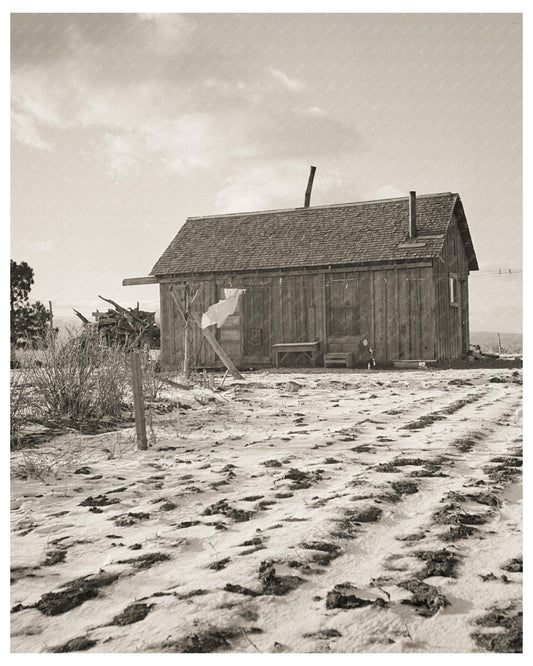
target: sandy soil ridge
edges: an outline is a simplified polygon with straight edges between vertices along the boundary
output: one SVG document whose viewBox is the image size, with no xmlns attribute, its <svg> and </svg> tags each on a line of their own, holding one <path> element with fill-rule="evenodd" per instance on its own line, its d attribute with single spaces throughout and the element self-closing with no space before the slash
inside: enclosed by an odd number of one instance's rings
<svg viewBox="0 0 533 666">
<path fill-rule="evenodd" d="M 63 436 L 36 451 L 13 453 L 12 506 L 12 650 L 16 652 L 63 651 L 122 652 L 467 652 L 484 651 L 511 652 L 521 651 L 522 547 L 522 397 L 521 372 L 508 370 L 428 371 L 409 372 L 249 373 L 245 383 L 232 382 L 218 401 L 161 415 L 154 422 L 152 447 L 146 452 L 135 451 L 132 430 L 96 436 Z M 284 390 L 289 379 L 301 385 L 297 393 Z M 40 480 L 24 473 L 37 468 L 41 459 Z"/>
</svg>

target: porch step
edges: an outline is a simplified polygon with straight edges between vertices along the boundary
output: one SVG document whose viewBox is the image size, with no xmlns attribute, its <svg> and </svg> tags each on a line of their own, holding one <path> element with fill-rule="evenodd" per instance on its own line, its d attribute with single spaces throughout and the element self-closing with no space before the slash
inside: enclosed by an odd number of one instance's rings
<svg viewBox="0 0 533 666">
<path fill-rule="evenodd" d="M 351 352 L 331 352 L 324 354 L 324 367 L 328 367 L 332 365 L 344 365 L 348 368 L 353 368 L 353 357 Z"/>
</svg>

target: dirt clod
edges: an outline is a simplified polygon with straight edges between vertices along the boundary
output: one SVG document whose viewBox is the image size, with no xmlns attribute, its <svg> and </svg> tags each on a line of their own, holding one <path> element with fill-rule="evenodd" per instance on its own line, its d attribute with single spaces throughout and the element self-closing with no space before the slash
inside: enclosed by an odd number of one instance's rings
<svg viewBox="0 0 533 666">
<path fill-rule="evenodd" d="M 229 641 L 239 633 L 234 630 L 218 629 L 210 629 L 204 632 L 195 633 L 179 641 L 167 641 L 161 645 L 160 650 L 162 652 L 193 653 L 210 653 L 228 649 L 232 646 Z"/>
<path fill-rule="evenodd" d="M 415 554 L 417 557 L 425 562 L 425 566 L 417 575 L 418 578 L 423 579 L 433 576 L 455 577 L 456 570 L 459 560 L 456 554 L 446 549 L 436 551 L 417 551 Z"/>
<path fill-rule="evenodd" d="M 365 607 L 373 604 L 372 600 L 361 598 L 353 594 L 347 593 L 345 585 L 336 585 L 334 589 L 328 592 L 326 598 L 326 609 L 332 609 L 336 608 L 343 609 L 349 609 Z"/>
<path fill-rule="evenodd" d="M 383 512 L 382 509 L 376 506 L 372 506 L 357 510 L 347 510 L 345 515 L 355 522 L 377 522 L 381 517 Z"/>
<path fill-rule="evenodd" d="M 134 525 L 141 520 L 146 520 L 150 518 L 150 514 L 143 512 L 128 512 L 128 514 L 123 515 L 116 518 L 114 522 L 116 526 L 121 527 L 126 527 Z"/>
<path fill-rule="evenodd" d="M 354 452 L 361 453 L 370 453 L 374 451 L 374 447 L 367 445 L 357 445 L 359 446 L 352 447 L 350 450 Z"/>
<path fill-rule="evenodd" d="M 506 571 L 515 573 L 519 572 L 523 572 L 523 558 L 524 557 L 520 556 L 512 559 L 502 566 L 500 568 Z"/>
<path fill-rule="evenodd" d="M 249 520 L 253 517 L 254 513 L 253 511 L 248 511 L 231 507 L 225 499 L 223 499 L 207 507 L 203 510 L 203 515 L 211 515 L 219 513 L 223 514 L 237 522 L 245 522 Z"/>
<path fill-rule="evenodd" d="M 304 580 L 298 576 L 280 576 L 276 574 L 274 563 L 269 560 L 261 562 L 258 572 L 258 576 L 262 584 L 263 594 L 277 596 L 281 596 L 286 594 L 300 585 Z"/>
<path fill-rule="evenodd" d="M 262 538 L 260 537 L 254 537 L 252 538 L 247 540 L 238 545 L 240 546 L 238 547 L 245 547 L 262 545 Z"/>
<path fill-rule="evenodd" d="M 396 481 L 391 483 L 391 488 L 397 493 L 401 495 L 404 494 L 413 494 L 419 492 L 419 489 L 417 484 L 413 482 L 407 481 Z"/>
<path fill-rule="evenodd" d="M 334 559 L 341 555 L 341 548 L 337 545 L 332 543 L 316 541 L 303 543 L 298 546 L 304 549 L 318 551 L 311 556 L 311 561 L 323 566 L 327 566 Z"/>
<path fill-rule="evenodd" d="M 273 459 L 265 461 L 262 463 L 265 467 L 270 468 L 277 468 L 282 467 L 282 463 L 278 460 L 276 459 Z"/>
<path fill-rule="evenodd" d="M 119 498 L 111 498 L 106 495 L 99 495 L 95 497 L 89 496 L 78 505 L 81 506 L 106 506 L 119 503 Z"/>
<path fill-rule="evenodd" d="M 400 603 L 415 606 L 418 613 L 425 617 L 431 617 L 437 613 L 439 609 L 450 604 L 445 596 L 440 593 L 437 588 L 417 580 L 409 580 L 398 583 L 398 586 L 412 593 L 412 597 L 404 600 Z"/>
<path fill-rule="evenodd" d="M 499 463 L 509 467 L 522 467 L 523 462 L 521 457 L 514 456 L 498 456 L 493 458 L 488 462 L 495 463 Z"/>
<path fill-rule="evenodd" d="M 190 521 L 183 521 L 179 523 L 176 527 L 176 529 L 182 529 L 201 524 L 201 521 L 197 520 L 192 520 Z"/>
<path fill-rule="evenodd" d="M 242 594 L 246 596 L 260 596 L 261 592 L 256 591 L 250 588 L 245 587 L 238 584 L 227 583 L 224 588 L 224 590 L 233 593 Z"/>
<path fill-rule="evenodd" d="M 119 614 L 114 617 L 110 623 L 110 625 L 123 626 L 135 623 L 143 620 L 148 614 L 153 607 L 153 604 L 135 603 L 128 606 Z"/>
<path fill-rule="evenodd" d="M 285 479 L 289 479 L 295 482 L 291 486 L 292 489 L 305 489 L 310 487 L 313 483 L 322 479 L 323 470 L 316 470 L 312 472 L 304 472 L 292 467 L 283 477 Z"/>
<path fill-rule="evenodd" d="M 45 561 L 43 562 L 43 566 L 52 566 L 56 564 L 64 562 L 66 558 L 67 553 L 67 549 L 56 549 L 47 552 Z"/>
<path fill-rule="evenodd" d="M 110 585 L 119 578 L 119 574 L 109 574 L 103 573 L 95 576 L 77 579 L 66 584 L 63 589 L 58 592 L 53 592 L 45 593 L 37 603 L 35 607 L 45 615 L 51 616 L 64 613 L 82 604 L 87 600 L 97 596 L 100 588 Z"/>
<path fill-rule="evenodd" d="M 62 645 L 51 648 L 49 652 L 57 653 L 61 653 L 78 652 L 85 651 L 97 645 L 97 641 L 93 639 L 90 639 L 84 636 L 71 639 Z"/>
<path fill-rule="evenodd" d="M 422 540 L 426 538 L 426 534 L 423 532 L 419 532 L 415 533 L 411 533 L 406 535 L 398 536 L 397 535 L 396 540 L 404 542 L 414 542 Z"/>
<path fill-rule="evenodd" d="M 432 517 L 432 521 L 437 524 L 460 525 L 480 525 L 485 523 L 490 518 L 490 514 L 472 514 L 465 511 L 459 504 L 449 503 L 444 506 L 433 513 Z"/>
<path fill-rule="evenodd" d="M 230 561 L 230 560 L 231 559 L 228 557 L 221 559 L 211 563 L 211 564 L 207 565 L 207 568 L 218 571 L 224 569 Z"/>
<path fill-rule="evenodd" d="M 309 638 L 326 639 L 330 638 L 341 637 L 342 635 L 338 630 L 334 629 L 323 629 L 318 631 L 309 633 L 304 633 L 303 636 L 305 638 Z"/>
<path fill-rule="evenodd" d="M 520 468 L 515 465 L 509 465 L 504 463 L 502 464 L 494 464 L 485 466 L 483 470 L 492 481 L 498 484 L 504 484 L 514 480 L 518 476 L 522 473 Z"/>
<path fill-rule="evenodd" d="M 375 471 L 379 472 L 390 473 L 396 473 L 400 472 L 400 470 L 398 466 L 391 462 L 387 462 L 389 463 L 382 463 L 378 464 L 374 467 Z"/>
<path fill-rule="evenodd" d="M 442 541 L 449 542 L 453 542 L 467 538 L 474 535 L 478 530 L 471 526 L 462 524 L 456 527 L 450 527 L 448 532 L 443 533 L 440 537 Z"/>
<path fill-rule="evenodd" d="M 132 564 L 135 568 L 139 569 L 143 569 L 150 568 L 156 564 L 170 559 L 169 555 L 165 553 L 156 552 L 154 553 L 149 553 L 141 555 L 136 558 L 132 558 L 127 560 L 120 560 L 116 563 L 121 564 Z"/>
<path fill-rule="evenodd" d="M 167 501 L 162 504 L 159 508 L 160 511 L 170 511 L 175 510 L 176 506 L 173 502 Z"/>
<path fill-rule="evenodd" d="M 523 649 L 523 618 L 522 611 L 516 609 L 514 604 L 510 604 L 507 608 L 500 609 L 496 608 L 480 618 L 476 622 L 477 625 L 494 629 L 499 629 L 498 633 L 492 632 L 474 632 L 471 635 L 477 646 L 489 652 L 504 653 L 521 653 Z"/>
</svg>

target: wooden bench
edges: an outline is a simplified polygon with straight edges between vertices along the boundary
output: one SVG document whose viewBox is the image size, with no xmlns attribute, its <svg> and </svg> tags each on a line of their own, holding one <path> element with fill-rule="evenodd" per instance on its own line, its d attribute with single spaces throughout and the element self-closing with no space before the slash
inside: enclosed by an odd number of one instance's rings
<svg viewBox="0 0 533 666">
<path fill-rule="evenodd" d="M 436 359 L 399 359 L 397 360 L 393 360 L 393 364 L 395 368 L 405 369 L 420 368 L 426 367 L 437 362 Z"/>
<path fill-rule="evenodd" d="M 329 367 L 333 365 L 343 365 L 347 368 L 353 368 L 353 357 L 351 352 L 329 352 L 324 355 L 324 367 Z"/>
<path fill-rule="evenodd" d="M 291 353 L 303 353 L 311 360 L 313 368 L 317 366 L 319 354 L 320 342 L 318 341 L 311 342 L 289 343 L 282 343 L 274 344 L 272 348 L 275 354 L 275 358 L 276 368 L 279 368 L 284 359 Z"/>
</svg>

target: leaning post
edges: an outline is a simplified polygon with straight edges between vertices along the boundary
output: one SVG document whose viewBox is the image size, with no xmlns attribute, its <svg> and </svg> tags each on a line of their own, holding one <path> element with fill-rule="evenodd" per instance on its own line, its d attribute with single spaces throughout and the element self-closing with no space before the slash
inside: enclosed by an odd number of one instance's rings
<svg viewBox="0 0 533 666">
<path fill-rule="evenodd" d="M 189 285 L 185 284 L 185 300 L 184 323 L 184 351 L 183 372 L 184 376 L 188 379 L 191 373 L 191 360 L 190 337 L 190 321 L 189 314 L 190 308 Z"/>
<path fill-rule="evenodd" d="M 139 450 L 147 450 L 147 445 L 146 424 L 144 398 L 142 380 L 141 360 L 139 351 L 132 351 L 131 356 L 132 382 L 134 403 L 135 420 L 137 441 Z"/>
</svg>

